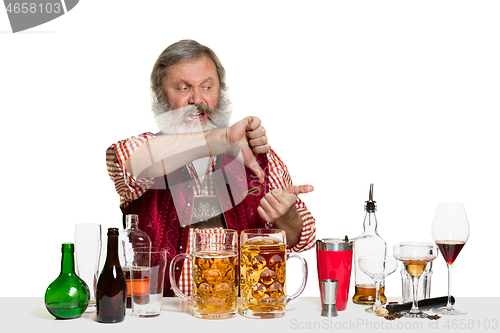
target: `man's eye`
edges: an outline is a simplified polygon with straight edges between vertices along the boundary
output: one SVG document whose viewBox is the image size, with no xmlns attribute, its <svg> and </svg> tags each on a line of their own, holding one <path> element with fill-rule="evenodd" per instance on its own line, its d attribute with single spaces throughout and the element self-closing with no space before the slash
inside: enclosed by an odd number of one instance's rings
<svg viewBox="0 0 500 333">
<path fill-rule="evenodd" d="M 186 91 L 189 89 L 186 87 L 180 87 L 179 90 L 182 91 Z"/>
</svg>

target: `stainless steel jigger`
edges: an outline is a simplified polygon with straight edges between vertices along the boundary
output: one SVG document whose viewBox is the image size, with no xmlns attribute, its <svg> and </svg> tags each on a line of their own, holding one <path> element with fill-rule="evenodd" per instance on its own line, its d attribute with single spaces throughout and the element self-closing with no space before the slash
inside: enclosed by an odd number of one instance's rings
<svg viewBox="0 0 500 333">
<path fill-rule="evenodd" d="M 336 299 L 338 280 L 327 279 L 321 280 L 322 288 L 322 302 L 323 300 L 321 316 L 328 317 L 334 317 L 338 315 L 336 305 Z"/>
</svg>

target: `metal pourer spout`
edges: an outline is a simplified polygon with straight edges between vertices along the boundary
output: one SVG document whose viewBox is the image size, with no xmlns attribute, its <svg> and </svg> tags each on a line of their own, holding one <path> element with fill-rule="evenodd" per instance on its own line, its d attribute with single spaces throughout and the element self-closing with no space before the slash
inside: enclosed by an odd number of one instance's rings
<svg viewBox="0 0 500 333">
<path fill-rule="evenodd" d="M 369 196 L 369 200 L 365 202 L 365 211 L 370 212 L 375 212 L 376 210 L 376 201 L 373 201 L 373 187 L 374 183 L 370 184 Z"/>
</svg>

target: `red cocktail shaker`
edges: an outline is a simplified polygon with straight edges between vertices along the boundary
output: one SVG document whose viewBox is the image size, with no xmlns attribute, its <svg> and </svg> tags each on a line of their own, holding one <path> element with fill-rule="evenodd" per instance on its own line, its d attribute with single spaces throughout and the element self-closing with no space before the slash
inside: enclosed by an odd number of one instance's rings
<svg viewBox="0 0 500 333">
<path fill-rule="evenodd" d="M 332 238 L 320 239 L 316 242 L 317 261 L 318 277 L 321 296 L 322 294 L 322 288 L 321 281 L 326 279 L 337 280 L 338 282 L 337 289 L 336 306 L 338 311 L 342 311 L 346 309 L 347 305 L 352 265 L 353 241 L 346 236 L 345 239 Z"/>
</svg>

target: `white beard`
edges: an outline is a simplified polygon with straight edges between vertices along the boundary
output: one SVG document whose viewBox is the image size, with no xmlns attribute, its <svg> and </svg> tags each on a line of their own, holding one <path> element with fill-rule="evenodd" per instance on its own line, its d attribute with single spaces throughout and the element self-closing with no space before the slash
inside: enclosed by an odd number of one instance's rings
<svg viewBox="0 0 500 333">
<path fill-rule="evenodd" d="M 196 111 L 196 106 L 192 105 L 189 105 L 181 109 L 172 109 L 164 102 L 159 102 L 153 92 L 152 101 L 152 110 L 154 114 L 154 118 L 157 125 L 162 134 L 174 134 L 195 133 L 207 131 L 219 128 L 225 128 L 229 126 L 229 122 L 232 111 L 231 104 L 226 92 L 222 92 L 216 108 L 211 111 L 206 113 L 208 120 L 203 126 L 200 121 L 185 125 L 184 120 L 187 114 Z"/>
</svg>

